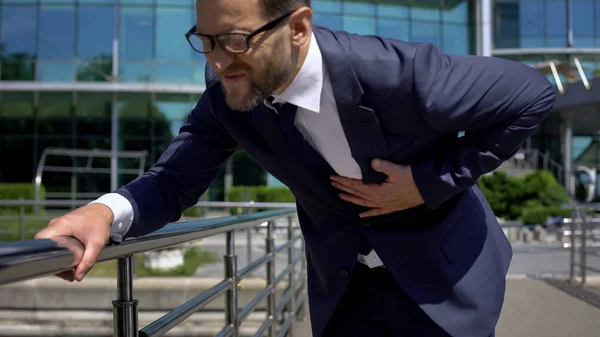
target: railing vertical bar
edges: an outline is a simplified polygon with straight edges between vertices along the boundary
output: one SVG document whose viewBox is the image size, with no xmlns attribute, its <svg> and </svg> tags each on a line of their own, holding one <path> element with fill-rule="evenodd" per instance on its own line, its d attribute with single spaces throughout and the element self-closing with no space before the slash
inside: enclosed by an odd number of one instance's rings
<svg viewBox="0 0 600 337">
<path fill-rule="evenodd" d="M 293 331 L 295 324 L 296 308 L 295 297 L 295 276 L 294 278 L 296 267 L 294 261 L 294 254 L 293 256 L 294 244 L 293 219 L 290 215 L 288 218 L 288 227 L 287 231 L 288 247 L 288 289 L 291 295 L 288 304 L 287 313 L 290 317 L 289 316 L 290 322 L 289 331 L 286 337 L 293 337 Z"/>
<path fill-rule="evenodd" d="M 301 307 L 301 311 L 299 312 L 298 319 L 306 322 L 308 316 L 306 303 L 308 302 L 307 293 L 307 288 L 306 281 L 307 283 L 306 272 L 307 268 L 306 253 L 306 245 L 304 239 L 301 242 L 301 254 L 304 254 L 304 258 L 301 259 L 301 267 L 303 289 L 301 290 L 303 295 L 303 303 Z"/>
<path fill-rule="evenodd" d="M 570 224 L 571 235 L 570 236 L 570 243 L 571 243 L 569 251 L 570 253 L 570 259 L 569 278 L 569 282 L 573 283 L 574 282 L 575 270 L 575 248 L 576 240 L 575 236 L 576 224 L 575 224 L 578 214 L 577 208 L 575 208 L 572 213 L 572 216 Z"/>
<path fill-rule="evenodd" d="M 247 259 L 247 264 L 249 264 L 253 261 L 252 256 L 252 232 L 253 228 L 247 228 L 246 231 L 246 235 L 247 245 L 246 249 Z M 254 211 L 254 207 L 250 206 L 248 211 L 249 214 L 252 214 Z M 254 202 L 250 201 L 250 205 Z"/>
<path fill-rule="evenodd" d="M 271 255 L 271 259 L 267 262 L 266 271 L 267 287 L 270 288 L 270 292 L 268 296 L 267 305 L 267 312 L 268 318 L 272 323 L 268 330 L 268 337 L 276 337 L 276 311 L 275 298 L 276 294 L 275 279 L 275 265 L 274 242 L 273 233 L 274 221 L 268 221 L 267 231 L 266 246 L 266 254 Z"/>
<path fill-rule="evenodd" d="M 228 231 L 226 235 L 226 255 L 224 256 L 225 272 L 225 278 L 230 280 L 232 283 L 232 287 L 226 292 L 226 324 L 232 328 L 234 337 L 239 337 L 238 310 L 238 290 L 237 267 L 237 256 L 235 253 L 235 235 L 234 231 Z"/>
<path fill-rule="evenodd" d="M 114 337 L 138 337 L 138 319 L 137 310 L 138 300 L 133 300 L 133 280 L 132 267 L 133 255 L 129 255 L 118 259 L 117 290 L 118 291 L 117 300 L 112 302 L 113 306 Z"/>
<path fill-rule="evenodd" d="M 24 241 L 25 239 L 25 213 L 24 206 L 22 203 L 19 208 L 19 235 L 20 241 Z M 23 202 L 23 198 L 18 199 L 22 202 Z"/>
<path fill-rule="evenodd" d="M 580 243 L 581 241 L 580 254 L 580 264 L 581 282 L 581 286 L 584 286 L 586 282 L 587 263 L 586 254 L 587 256 L 587 251 L 586 247 L 587 243 L 587 220 L 586 222 L 587 215 L 585 210 L 580 214 L 582 215 L 581 228 L 581 236 Z"/>
</svg>

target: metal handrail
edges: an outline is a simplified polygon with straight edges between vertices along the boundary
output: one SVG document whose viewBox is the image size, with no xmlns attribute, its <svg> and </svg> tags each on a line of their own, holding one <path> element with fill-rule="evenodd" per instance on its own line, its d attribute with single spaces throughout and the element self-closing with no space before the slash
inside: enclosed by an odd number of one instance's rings
<svg viewBox="0 0 600 337">
<path fill-rule="evenodd" d="M 306 261 L 304 257 L 304 242 L 301 235 L 293 232 L 298 228 L 292 225 L 295 209 L 282 209 L 242 215 L 168 224 L 163 228 L 145 236 L 126 240 L 120 244 L 104 246 L 96 262 L 118 259 L 117 290 L 117 299 L 113 301 L 114 325 L 114 336 L 119 337 L 148 336 L 161 336 L 216 298 L 222 293 L 226 294 L 225 312 L 226 316 L 226 325 L 216 336 L 238 336 L 241 323 L 263 298 L 267 298 L 267 317 L 255 335 L 261 337 L 266 330 L 269 337 L 284 335 L 293 328 L 295 320 L 306 317 Z M 159 249 L 226 232 L 225 276 L 222 281 L 141 329 L 138 328 L 137 300 L 133 297 L 133 254 Z M 74 238 L 58 238 L 54 240 L 36 240 L 0 243 L 0 285 L 59 273 L 70 269 L 79 262 L 75 260 L 81 256 L 82 245 Z M 234 240 L 234 230 L 249 229 L 267 221 L 266 254 L 242 269 L 238 269 Z M 240 280 L 262 265 L 266 263 L 266 287 L 244 308 L 238 308 L 238 298 L 237 294 Z M 275 248 L 273 233 L 274 220 L 287 218 L 287 242 Z M 275 275 L 275 255 L 287 249 L 288 265 L 279 275 Z M 275 297 L 276 287 L 284 278 L 288 278 L 288 285 L 278 306 Z M 300 253 L 294 258 L 294 245 L 299 240 L 301 245 Z M 296 264 L 301 261 L 300 273 L 296 273 Z"/>
<path fill-rule="evenodd" d="M 575 205 L 573 212 L 572 218 L 565 219 L 563 223 L 568 224 L 568 229 L 563 230 L 563 236 L 570 238 L 569 242 L 563 244 L 563 248 L 568 248 L 570 253 L 569 261 L 569 282 L 574 284 L 576 276 L 575 269 L 579 267 L 580 286 L 585 286 L 587 281 L 587 276 L 588 272 L 593 272 L 600 273 L 600 269 L 598 269 L 588 265 L 588 256 L 592 253 L 590 248 L 599 246 L 596 240 L 599 233 L 594 227 L 598 226 L 599 222 L 598 218 L 588 217 L 587 212 L 590 208 L 580 205 Z M 577 253 L 579 253 L 579 260 L 576 259 Z"/>
</svg>

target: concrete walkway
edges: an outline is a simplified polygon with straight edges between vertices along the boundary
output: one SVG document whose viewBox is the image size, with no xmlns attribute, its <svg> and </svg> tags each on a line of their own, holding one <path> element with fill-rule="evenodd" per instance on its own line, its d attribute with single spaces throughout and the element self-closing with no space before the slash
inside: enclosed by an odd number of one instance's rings
<svg viewBox="0 0 600 337">
<path fill-rule="evenodd" d="M 570 295 L 542 281 L 519 276 L 510 275 L 508 280 L 506 302 L 497 328 L 496 337 L 596 337 L 600 336 L 600 309 Z M 297 323 L 294 337 L 312 337 L 310 330 L 309 322 Z"/>
</svg>

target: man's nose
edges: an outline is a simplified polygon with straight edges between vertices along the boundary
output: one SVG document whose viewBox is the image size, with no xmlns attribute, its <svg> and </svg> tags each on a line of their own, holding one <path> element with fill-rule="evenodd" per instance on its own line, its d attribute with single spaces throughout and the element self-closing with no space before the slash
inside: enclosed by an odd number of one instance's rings
<svg viewBox="0 0 600 337">
<path fill-rule="evenodd" d="M 232 64 L 234 59 L 233 55 L 224 51 L 220 48 L 216 47 L 213 52 L 206 55 L 208 61 L 213 64 L 217 72 L 221 72 Z"/>
</svg>

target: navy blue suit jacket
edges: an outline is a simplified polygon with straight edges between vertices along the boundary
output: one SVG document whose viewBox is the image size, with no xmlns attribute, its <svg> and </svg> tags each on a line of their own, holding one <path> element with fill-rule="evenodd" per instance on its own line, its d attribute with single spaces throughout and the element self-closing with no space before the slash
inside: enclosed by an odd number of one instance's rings
<svg viewBox="0 0 600 337">
<path fill-rule="evenodd" d="M 136 218 L 126 237 L 144 235 L 180 218 L 182 211 L 194 205 L 223 168 L 229 156 L 240 146 L 268 171 L 290 188 L 296 197 L 300 224 L 306 241 L 309 299 L 313 334 L 320 336 L 344 291 L 354 266 L 363 234 L 374 248 L 392 275 L 429 316 L 454 337 L 483 337 L 492 334 L 500 313 L 505 293 L 505 278 L 512 256 L 512 250 L 486 200 L 475 184 L 478 177 L 497 168 L 503 161 L 509 159 L 546 116 L 555 103 L 555 90 L 541 73 L 523 64 L 503 59 L 469 56 L 447 56 L 431 44 L 417 44 L 369 36 L 362 36 L 315 27 L 314 32 L 330 75 L 340 117 L 354 158 L 360 165 L 365 182 L 378 182 L 386 178 L 370 167 L 370 159 L 377 157 L 412 166 L 415 181 L 425 201 L 424 205 L 391 214 L 360 220 L 356 207 L 340 199 L 325 177 L 314 174 L 303 166 L 300 158 L 293 158 L 272 118 L 264 118 L 273 111 L 263 106 L 246 113 L 234 112 L 227 107 L 219 82 L 209 78 L 206 90 L 178 135 L 157 162 L 146 174 L 116 191 L 132 201 Z M 466 131 L 459 139 L 458 131 Z"/>
</svg>

